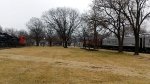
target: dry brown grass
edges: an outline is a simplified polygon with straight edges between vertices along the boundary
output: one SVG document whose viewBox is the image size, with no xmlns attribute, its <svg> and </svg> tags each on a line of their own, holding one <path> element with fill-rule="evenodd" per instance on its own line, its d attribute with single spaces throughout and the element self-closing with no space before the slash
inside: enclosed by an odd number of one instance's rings
<svg viewBox="0 0 150 84">
<path fill-rule="evenodd" d="M 145 54 L 141 54 L 140 56 L 133 56 L 132 54 L 128 53 L 122 53 L 122 54 L 112 51 L 101 50 L 97 51 L 88 51 L 76 48 L 72 48 L 66 49 L 59 47 L 26 47 L 24 48 L 18 48 L 6 49 L 0 50 L 0 84 L 150 84 L 150 56 Z"/>
</svg>

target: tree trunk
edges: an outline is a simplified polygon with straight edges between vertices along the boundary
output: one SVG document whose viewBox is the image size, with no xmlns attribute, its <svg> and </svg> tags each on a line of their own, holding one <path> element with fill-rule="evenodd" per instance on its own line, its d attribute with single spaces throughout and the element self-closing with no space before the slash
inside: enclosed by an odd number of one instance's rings
<svg viewBox="0 0 150 84">
<path fill-rule="evenodd" d="M 50 39 L 49 44 L 49 46 L 52 46 L 52 41 Z"/>
<path fill-rule="evenodd" d="M 36 46 L 39 46 L 39 42 L 40 41 L 36 40 Z"/>
<path fill-rule="evenodd" d="M 135 50 L 134 55 L 139 55 L 139 35 L 137 33 L 135 36 Z"/>
<path fill-rule="evenodd" d="M 64 48 L 64 41 L 62 41 L 62 45 Z"/>
<path fill-rule="evenodd" d="M 84 36 L 83 48 L 86 48 L 86 40 Z"/>
<path fill-rule="evenodd" d="M 68 48 L 68 42 L 66 40 L 64 43 L 64 48 Z"/>
<path fill-rule="evenodd" d="M 119 47 L 118 45 L 119 48 L 118 49 L 119 53 L 122 53 L 123 51 L 123 38 L 125 37 L 122 37 L 121 32 L 121 9 L 119 9 L 118 20 L 119 25 L 118 26 L 118 41 Z M 123 32 L 124 34 L 124 31 Z"/>
<path fill-rule="evenodd" d="M 118 48 L 118 52 L 121 53 L 123 52 L 123 42 L 120 40 L 118 40 L 119 45 Z"/>
<path fill-rule="evenodd" d="M 96 21 L 94 21 L 94 49 L 97 49 L 97 36 L 96 25 Z"/>
</svg>

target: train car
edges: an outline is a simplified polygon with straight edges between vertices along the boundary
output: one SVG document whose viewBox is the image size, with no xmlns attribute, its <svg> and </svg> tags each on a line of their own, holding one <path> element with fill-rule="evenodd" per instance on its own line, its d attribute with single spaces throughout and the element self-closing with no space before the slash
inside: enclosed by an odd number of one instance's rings
<svg viewBox="0 0 150 84">
<path fill-rule="evenodd" d="M 14 47 L 18 45 L 18 43 L 19 39 L 17 37 L 8 35 L 7 33 L 0 33 L 0 47 Z"/>
<path fill-rule="evenodd" d="M 26 40 L 25 36 L 19 36 L 19 45 L 24 46 L 26 45 Z"/>
<path fill-rule="evenodd" d="M 19 38 L 15 36 L 12 36 L 6 33 L 0 33 L 0 47 L 16 47 L 21 45 L 25 45 L 26 44 L 26 40 L 24 36 L 20 36 Z"/>
<path fill-rule="evenodd" d="M 141 53 L 142 52 L 150 52 L 150 34 L 145 34 L 147 33 L 143 34 L 140 34 L 139 45 Z M 118 49 L 118 39 L 114 37 L 111 37 L 103 39 L 102 44 L 102 48 L 111 49 Z M 135 48 L 135 40 L 134 36 L 128 36 L 124 37 L 124 39 L 123 46 L 124 50 L 133 51 Z"/>
<path fill-rule="evenodd" d="M 1 33 L 0 33 L 0 47 L 6 46 L 7 41 L 6 43 L 7 36 L 6 38 L 5 34 Z"/>
<path fill-rule="evenodd" d="M 113 37 L 111 37 L 103 39 L 102 44 L 102 48 L 111 49 L 116 49 L 118 46 L 118 42 L 117 38 Z"/>
<path fill-rule="evenodd" d="M 141 50 L 146 52 L 150 52 L 150 34 L 149 33 L 145 33 L 141 35 L 139 45 Z"/>
</svg>

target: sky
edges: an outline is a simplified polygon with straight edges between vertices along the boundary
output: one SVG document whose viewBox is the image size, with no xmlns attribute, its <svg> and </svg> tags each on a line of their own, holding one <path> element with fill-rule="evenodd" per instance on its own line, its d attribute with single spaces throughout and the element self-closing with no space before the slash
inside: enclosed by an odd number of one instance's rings
<svg viewBox="0 0 150 84">
<path fill-rule="evenodd" d="M 43 12 L 47 11 L 52 8 L 63 7 L 69 7 L 74 8 L 78 10 L 82 13 L 85 11 L 87 11 L 89 8 L 89 6 L 92 1 L 93 0 L 0 0 L 0 24 L 4 29 L 7 28 L 14 28 L 18 30 L 24 29 L 28 29 L 26 27 L 26 23 L 31 19 L 29 18 L 36 17 L 40 18 Z"/>
</svg>

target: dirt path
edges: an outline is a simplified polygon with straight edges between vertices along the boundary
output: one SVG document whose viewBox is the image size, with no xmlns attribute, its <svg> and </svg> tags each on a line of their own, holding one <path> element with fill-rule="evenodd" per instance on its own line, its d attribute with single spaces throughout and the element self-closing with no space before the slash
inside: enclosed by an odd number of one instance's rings
<svg viewBox="0 0 150 84">
<path fill-rule="evenodd" d="M 6 54 L 0 54 L 0 58 L 12 59 L 13 60 L 25 61 L 40 62 L 44 62 L 48 63 L 53 66 L 56 67 L 62 67 L 71 68 L 75 68 L 87 70 L 92 71 L 96 71 L 96 72 L 100 71 L 113 72 L 111 73 L 127 76 L 135 76 L 142 77 L 150 79 L 150 73 L 144 74 L 139 74 L 139 72 L 135 72 L 137 71 L 132 68 L 123 67 L 119 67 L 119 66 L 104 64 L 106 65 L 98 64 L 91 64 L 87 62 L 72 61 L 59 59 L 48 58 L 42 57 L 26 56 L 22 55 Z"/>
</svg>

